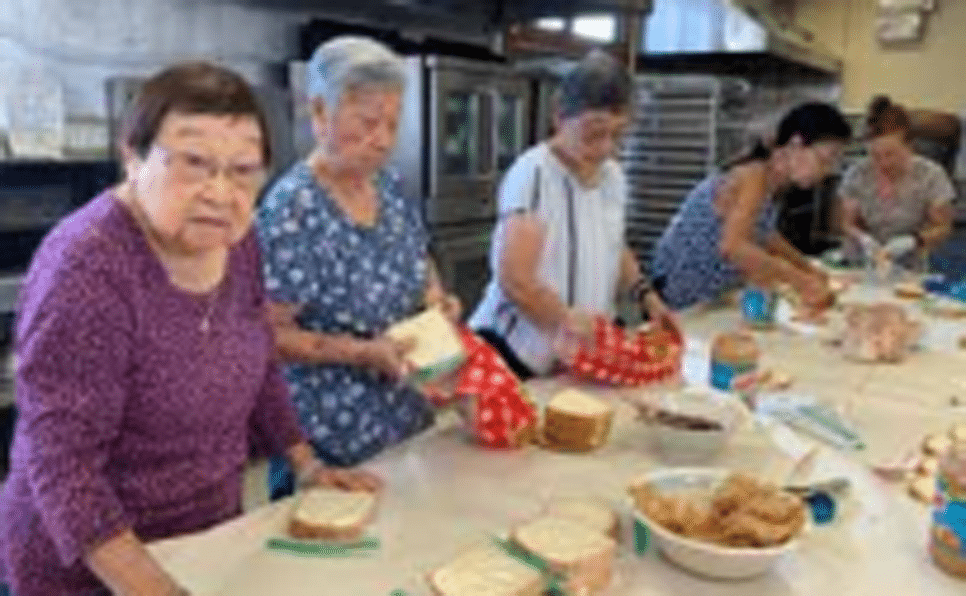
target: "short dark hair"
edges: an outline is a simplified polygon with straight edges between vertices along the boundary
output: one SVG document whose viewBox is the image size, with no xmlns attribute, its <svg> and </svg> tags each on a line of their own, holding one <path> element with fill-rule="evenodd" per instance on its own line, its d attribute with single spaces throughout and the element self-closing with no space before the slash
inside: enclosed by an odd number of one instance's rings
<svg viewBox="0 0 966 596">
<path fill-rule="evenodd" d="M 559 103 L 560 115 L 565 118 L 573 117 L 587 110 L 604 110 L 617 111 L 629 109 L 632 103 L 633 84 L 632 79 L 626 68 L 611 56 L 600 50 L 592 50 L 564 75 L 559 87 Z"/>
<path fill-rule="evenodd" d="M 244 116 L 252 117 L 257 121 L 262 137 L 262 153 L 264 162 L 267 166 L 271 161 L 270 137 L 266 117 L 250 86 L 242 76 L 228 69 L 205 62 L 184 62 L 167 68 L 147 80 L 128 110 L 121 133 L 121 141 L 144 158 L 153 144 L 165 118 L 169 113 Z"/>
<path fill-rule="evenodd" d="M 796 135 L 800 137 L 805 146 L 818 142 L 832 140 L 846 142 L 852 139 L 853 129 L 839 109 L 829 104 L 818 102 L 810 102 L 799 105 L 786 113 L 778 123 L 777 129 L 772 129 L 773 134 L 768 134 L 754 138 L 750 149 L 727 163 L 727 168 L 752 161 L 769 159 L 774 149 L 785 145 Z"/>
<path fill-rule="evenodd" d="M 803 144 L 808 145 L 818 142 L 830 140 L 848 142 L 852 136 L 852 128 L 839 109 L 829 104 L 820 102 L 809 102 L 794 108 L 783 117 L 779 124 L 773 146 L 779 147 L 785 145 L 796 135 L 802 139 Z"/>
<path fill-rule="evenodd" d="M 905 140 L 909 140 L 911 135 L 911 124 L 907 111 L 900 105 L 892 102 L 888 96 L 880 95 L 874 98 L 870 104 L 867 115 L 865 137 L 869 139 L 901 132 Z"/>
</svg>

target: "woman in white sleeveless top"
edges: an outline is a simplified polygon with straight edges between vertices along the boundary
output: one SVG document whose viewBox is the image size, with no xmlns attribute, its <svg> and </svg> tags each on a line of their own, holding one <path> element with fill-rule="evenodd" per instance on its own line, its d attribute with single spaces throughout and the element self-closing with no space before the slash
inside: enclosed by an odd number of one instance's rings
<svg viewBox="0 0 966 596">
<path fill-rule="evenodd" d="M 631 116 L 632 82 L 628 73 L 609 56 L 596 50 L 583 59 L 562 79 L 555 135 L 521 155 L 506 174 L 499 189 L 499 218 L 490 255 L 492 277 L 483 299 L 469 322 L 500 351 L 521 377 L 550 373 L 557 361 L 556 344 L 561 337 L 588 339 L 594 315 L 613 316 L 618 295 L 630 295 L 652 318 L 664 326 L 677 327 L 675 319 L 644 277 L 623 236 L 627 181 L 614 155 Z"/>
</svg>

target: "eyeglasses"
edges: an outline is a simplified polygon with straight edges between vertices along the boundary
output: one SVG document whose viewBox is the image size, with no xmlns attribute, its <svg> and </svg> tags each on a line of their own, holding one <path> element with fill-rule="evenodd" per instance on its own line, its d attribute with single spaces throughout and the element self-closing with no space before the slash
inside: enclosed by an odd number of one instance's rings
<svg viewBox="0 0 966 596">
<path fill-rule="evenodd" d="M 246 190 L 256 190 L 264 183 L 266 175 L 266 168 L 261 162 L 238 162 L 222 164 L 216 160 L 191 151 L 183 150 L 166 149 L 162 148 L 164 162 L 178 181 L 187 184 L 198 184 L 207 182 L 216 178 L 221 170 L 225 176 L 234 187 Z"/>
</svg>

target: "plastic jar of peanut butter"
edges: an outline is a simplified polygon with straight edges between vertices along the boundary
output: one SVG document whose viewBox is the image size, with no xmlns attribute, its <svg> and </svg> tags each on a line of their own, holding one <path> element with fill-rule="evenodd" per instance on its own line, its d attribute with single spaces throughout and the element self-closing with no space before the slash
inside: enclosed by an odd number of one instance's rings
<svg viewBox="0 0 966 596">
<path fill-rule="evenodd" d="M 930 537 L 930 553 L 937 566 L 954 577 L 966 580 L 966 442 L 956 442 L 941 460 L 937 478 L 937 485 Z"/>
<path fill-rule="evenodd" d="M 726 391 L 730 390 L 732 381 L 735 377 L 755 371 L 757 367 L 760 353 L 757 343 L 753 335 L 746 332 L 735 331 L 719 334 L 712 344 L 710 361 L 710 384 L 715 388 Z"/>
<path fill-rule="evenodd" d="M 762 330 L 774 328 L 775 324 L 775 316 L 778 299 L 778 293 L 771 289 L 754 286 L 749 286 L 742 292 L 742 313 L 744 322 L 750 327 Z"/>
</svg>

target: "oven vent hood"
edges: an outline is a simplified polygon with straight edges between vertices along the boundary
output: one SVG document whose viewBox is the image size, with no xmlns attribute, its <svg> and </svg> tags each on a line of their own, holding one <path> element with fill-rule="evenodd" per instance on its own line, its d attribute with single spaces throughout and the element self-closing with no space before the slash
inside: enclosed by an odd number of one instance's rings
<svg viewBox="0 0 966 596">
<path fill-rule="evenodd" d="M 839 75 L 843 66 L 841 60 L 813 41 L 809 33 L 780 18 L 772 7 L 774 0 L 654 0 L 652 11 L 645 23 L 644 42 L 639 67 L 646 70 L 751 75 L 767 72 L 782 72 L 795 71 L 828 76 Z"/>
</svg>

